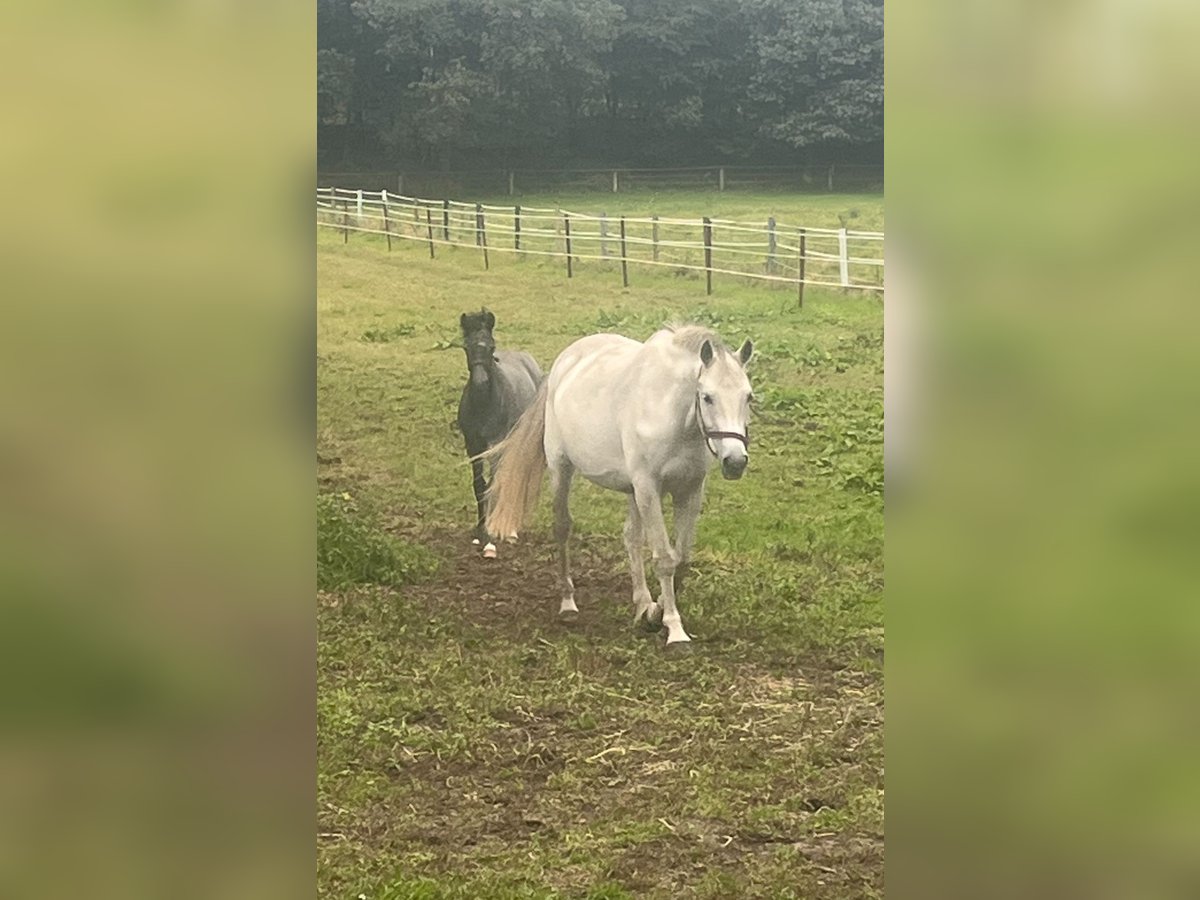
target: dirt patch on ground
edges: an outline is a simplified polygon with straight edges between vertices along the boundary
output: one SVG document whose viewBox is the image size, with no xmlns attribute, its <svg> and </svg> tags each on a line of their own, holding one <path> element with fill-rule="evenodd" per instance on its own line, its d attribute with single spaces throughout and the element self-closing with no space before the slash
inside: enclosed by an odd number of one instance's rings
<svg viewBox="0 0 1200 900">
<path fill-rule="evenodd" d="M 581 616 L 568 626 L 558 622 L 560 596 L 557 580 L 556 546 L 551 539 L 535 534 L 521 536 L 517 543 L 501 543 L 498 547 L 499 559 L 484 559 L 479 546 L 472 544 L 465 532 L 429 528 L 405 534 L 406 539 L 419 542 L 434 550 L 443 563 L 435 580 L 411 589 L 406 593 L 436 611 L 466 615 L 478 623 L 514 635 L 527 634 L 532 628 L 554 623 L 581 633 L 598 635 L 612 633 L 608 620 L 614 609 L 627 612 L 632 623 L 632 588 L 625 557 L 614 558 L 612 547 L 600 547 L 572 538 L 570 571 Z"/>
<path fill-rule="evenodd" d="M 680 661 L 635 636 L 628 565 L 619 540 L 573 541 L 572 573 L 581 614 L 570 626 L 559 623 L 554 543 L 537 533 L 499 547 L 500 559 L 486 560 L 464 531 L 396 522 L 388 531 L 433 550 L 442 563 L 434 579 L 396 591 L 369 590 L 322 597 L 330 659 L 323 664 L 325 690 L 341 698 L 323 742 L 322 771 L 333 772 L 322 789 L 321 846 L 325 896 L 356 894 L 412 875 L 462 887 L 465 896 L 523 897 L 524 884 L 582 898 L 598 885 L 620 885 L 615 897 L 775 897 L 785 887 L 806 898 L 879 897 L 882 889 L 882 689 L 877 675 L 797 661 L 790 669 L 768 663 L 753 645 L 708 642 Z"/>
</svg>

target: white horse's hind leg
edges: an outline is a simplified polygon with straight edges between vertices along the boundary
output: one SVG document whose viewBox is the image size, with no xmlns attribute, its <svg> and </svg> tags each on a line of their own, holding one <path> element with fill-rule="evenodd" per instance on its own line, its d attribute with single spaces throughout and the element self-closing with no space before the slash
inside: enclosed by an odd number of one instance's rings
<svg viewBox="0 0 1200 900">
<path fill-rule="evenodd" d="M 633 587 L 634 623 L 651 630 L 659 630 L 662 618 L 662 607 L 654 602 L 648 587 L 645 574 L 644 547 L 644 536 L 641 519 L 635 498 L 631 496 L 629 500 L 629 512 L 624 528 L 624 539 L 629 558 L 631 575 Z"/>
<path fill-rule="evenodd" d="M 578 611 L 574 598 L 574 586 L 569 571 L 569 540 L 572 528 L 572 521 L 569 509 L 569 494 L 574 471 L 572 465 L 563 458 L 550 465 L 550 482 L 553 493 L 554 535 L 558 548 L 558 578 L 561 595 L 560 618 L 567 620 L 577 617 Z"/>
<path fill-rule="evenodd" d="M 690 638 L 684 629 L 676 605 L 674 589 L 674 574 L 677 560 L 667 530 L 662 510 L 661 496 L 652 479 L 643 479 L 635 484 L 635 497 L 645 533 L 652 550 L 655 568 L 661 587 L 660 601 L 663 609 L 663 625 L 668 629 L 667 646 L 689 644 Z"/>
</svg>

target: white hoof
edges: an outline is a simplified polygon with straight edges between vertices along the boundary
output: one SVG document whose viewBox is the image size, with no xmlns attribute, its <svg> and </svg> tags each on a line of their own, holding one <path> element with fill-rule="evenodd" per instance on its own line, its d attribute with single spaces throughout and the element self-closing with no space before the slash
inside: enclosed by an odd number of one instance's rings
<svg viewBox="0 0 1200 900">
<path fill-rule="evenodd" d="M 483 557 L 487 559 L 493 559 L 497 558 L 497 550 L 496 545 L 490 542 L 483 548 Z"/>
<path fill-rule="evenodd" d="M 516 543 L 518 539 L 518 535 L 515 532 L 505 536 L 505 541 L 509 543 Z"/>
</svg>

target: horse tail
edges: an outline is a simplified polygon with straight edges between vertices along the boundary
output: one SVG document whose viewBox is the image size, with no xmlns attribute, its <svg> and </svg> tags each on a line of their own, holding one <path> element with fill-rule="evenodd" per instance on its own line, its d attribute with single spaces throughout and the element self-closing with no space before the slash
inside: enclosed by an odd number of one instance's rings
<svg viewBox="0 0 1200 900">
<path fill-rule="evenodd" d="M 489 510 L 486 520 L 486 530 L 493 536 L 506 537 L 517 533 L 535 508 L 547 464 L 544 446 L 545 419 L 548 385 L 543 381 L 534 400 L 518 420 L 507 438 L 489 451 L 488 455 L 497 459 L 493 480 L 488 492 Z"/>
</svg>

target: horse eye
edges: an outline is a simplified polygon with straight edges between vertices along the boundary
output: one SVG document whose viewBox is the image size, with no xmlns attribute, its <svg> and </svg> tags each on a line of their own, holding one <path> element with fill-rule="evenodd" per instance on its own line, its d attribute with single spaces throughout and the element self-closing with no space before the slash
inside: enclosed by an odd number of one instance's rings
<svg viewBox="0 0 1200 900">
<path fill-rule="evenodd" d="M 711 395 L 705 392 L 702 396 L 702 400 L 707 404 L 710 404 L 714 401 Z"/>
</svg>

